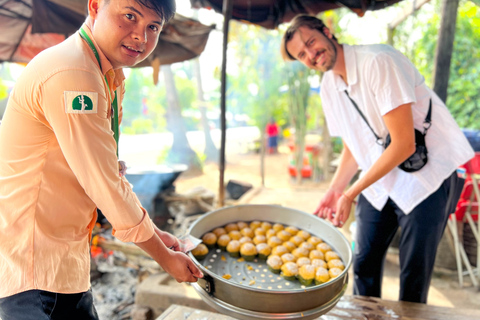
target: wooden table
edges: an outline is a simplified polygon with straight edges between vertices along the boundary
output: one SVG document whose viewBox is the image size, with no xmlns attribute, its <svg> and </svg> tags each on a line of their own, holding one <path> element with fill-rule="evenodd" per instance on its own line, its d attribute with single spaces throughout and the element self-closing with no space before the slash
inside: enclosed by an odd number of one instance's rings
<svg viewBox="0 0 480 320">
<path fill-rule="evenodd" d="M 439 307 L 416 303 L 394 301 L 384 300 L 377 298 L 358 296 L 343 296 L 336 306 L 325 315 L 321 316 L 318 320 L 364 320 L 368 319 L 377 320 L 397 319 L 408 320 L 480 320 L 480 310 Z M 180 319 L 187 320 L 236 320 L 226 315 L 215 313 L 173 304 L 156 320 L 176 320 Z"/>
</svg>

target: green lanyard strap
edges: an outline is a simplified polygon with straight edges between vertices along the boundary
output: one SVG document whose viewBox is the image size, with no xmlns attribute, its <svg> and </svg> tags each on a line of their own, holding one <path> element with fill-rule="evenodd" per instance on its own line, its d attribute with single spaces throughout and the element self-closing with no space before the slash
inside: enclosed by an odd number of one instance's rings
<svg viewBox="0 0 480 320">
<path fill-rule="evenodd" d="M 104 76 L 110 98 L 112 111 L 112 115 L 111 128 L 114 134 L 114 138 L 116 142 L 117 147 L 116 152 L 118 158 L 119 129 L 118 109 L 117 102 L 117 94 L 115 89 L 115 95 L 113 99 L 111 95 L 110 88 L 106 75 Z M 93 52 L 98 62 L 101 71 L 102 68 L 99 55 L 97 50 L 92 41 L 88 35 L 83 28 L 80 28 L 80 35 L 87 43 Z"/>
</svg>

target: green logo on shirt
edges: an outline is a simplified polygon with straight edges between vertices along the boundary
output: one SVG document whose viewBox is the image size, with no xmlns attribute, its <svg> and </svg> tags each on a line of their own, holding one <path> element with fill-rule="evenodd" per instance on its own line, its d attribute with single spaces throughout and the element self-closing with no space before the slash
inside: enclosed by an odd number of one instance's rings
<svg viewBox="0 0 480 320">
<path fill-rule="evenodd" d="M 84 111 L 93 110 L 93 103 L 91 99 L 88 96 L 84 95 L 79 95 L 75 97 L 72 102 L 72 106 L 73 110 L 80 110 Z"/>
</svg>

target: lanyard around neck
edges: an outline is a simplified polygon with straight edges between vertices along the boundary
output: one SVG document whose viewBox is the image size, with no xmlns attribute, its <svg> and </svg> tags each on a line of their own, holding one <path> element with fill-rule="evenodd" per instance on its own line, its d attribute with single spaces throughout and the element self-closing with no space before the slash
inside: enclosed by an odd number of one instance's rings
<svg viewBox="0 0 480 320">
<path fill-rule="evenodd" d="M 109 84 L 106 75 L 104 76 L 110 98 L 112 110 L 112 115 L 111 128 L 114 134 L 114 140 L 115 138 L 117 148 L 116 153 L 118 158 L 119 129 L 118 117 L 117 94 L 115 89 L 115 95 L 113 99 L 111 93 Z M 87 43 L 93 52 L 99 64 L 100 70 L 102 70 L 100 59 L 98 52 L 92 41 L 88 35 L 83 28 L 80 28 L 80 35 Z"/>
</svg>

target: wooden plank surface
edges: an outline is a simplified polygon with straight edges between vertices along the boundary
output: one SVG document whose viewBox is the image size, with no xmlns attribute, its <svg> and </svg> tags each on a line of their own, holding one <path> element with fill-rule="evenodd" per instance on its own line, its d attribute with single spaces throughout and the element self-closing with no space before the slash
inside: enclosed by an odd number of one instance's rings
<svg viewBox="0 0 480 320">
<path fill-rule="evenodd" d="M 332 310 L 318 319 L 321 320 L 362 320 L 366 319 L 383 320 L 391 319 L 414 320 L 476 320 L 480 319 L 480 310 L 452 308 L 432 306 L 423 304 L 397 301 L 392 301 L 369 297 L 347 295 L 343 297 Z M 226 315 L 200 310 L 178 305 L 172 305 L 156 320 L 207 320 L 236 320 Z"/>
</svg>

